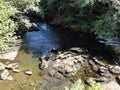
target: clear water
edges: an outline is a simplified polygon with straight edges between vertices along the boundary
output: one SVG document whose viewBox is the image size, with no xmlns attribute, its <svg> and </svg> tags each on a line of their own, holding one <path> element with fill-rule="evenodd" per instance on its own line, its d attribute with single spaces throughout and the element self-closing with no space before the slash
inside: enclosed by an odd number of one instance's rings
<svg viewBox="0 0 120 90">
<path fill-rule="evenodd" d="M 39 54 L 40 53 L 44 54 L 49 55 L 52 48 L 59 48 L 59 44 L 60 42 L 59 38 L 56 33 L 51 30 L 54 28 L 52 28 L 48 25 L 45 23 L 37 23 L 39 27 L 39 31 L 28 32 L 26 33 L 24 41 L 25 41 L 26 48 L 27 52 L 35 54 Z"/>
</svg>

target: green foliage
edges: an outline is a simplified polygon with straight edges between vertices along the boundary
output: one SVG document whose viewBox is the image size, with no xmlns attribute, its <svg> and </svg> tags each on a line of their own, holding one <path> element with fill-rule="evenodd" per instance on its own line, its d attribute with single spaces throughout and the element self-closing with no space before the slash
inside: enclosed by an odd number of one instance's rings
<svg viewBox="0 0 120 90">
<path fill-rule="evenodd" d="M 81 79 L 79 79 L 79 80 L 75 82 L 72 86 L 73 87 L 67 88 L 69 87 L 65 87 L 65 90 L 85 90 L 84 84 L 83 83 Z M 90 85 L 87 90 L 101 90 L 101 86 L 100 83 L 95 83 L 97 82 L 93 81 L 90 83 Z"/>
<path fill-rule="evenodd" d="M 0 0 L 0 52 L 5 51 L 8 47 L 10 43 L 15 42 L 13 41 L 17 38 L 12 36 L 15 34 L 15 30 L 17 27 L 17 23 L 14 22 L 10 17 L 14 15 L 17 11 L 14 7 L 11 6 L 9 2 L 5 2 L 4 0 Z"/>
<path fill-rule="evenodd" d="M 16 7 L 19 11 L 21 11 L 25 13 L 35 13 L 33 14 L 38 13 L 40 12 L 40 9 L 38 7 L 40 0 L 10 0 L 10 1 L 11 4 Z M 9 1 L 9 0 L 6 0 L 8 1 Z"/>
<path fill-rule="evenodd" d="M 40 4 L 42 8 L 43 13 L 45 14 L 45 19 L 46 17 L 48 21 L 52 23 L 58 24 L 62 24 L 62 25 L 71 27 L 75 25 L 77 26 L 77 29 L 82 30 L 84 32 L 91 32 L 100 35 L 104 37 L 119 37 L 120 32 L 120 28 L 119 24 L 120 24 L 119 18 L 120 14 L 120 1 L 118 0 L 63 0 L 41 0 Z"/>
<path fill-rule="evenodd" d="M 90 86 L 88 90 L 101 90 L 100 86 L 101 88 L 100 84 L 93 81 L 94 82 L 90 83 Z"/>
<path fill-rule="evenodd" d="M 76 81 L 74 85 L 73 83 L 73 85 L 70 89 L 67 87 L 65 87 L 65 90 L 84 90 L 84 86 L 80 78 L 77 82 Z"/>
</svg>

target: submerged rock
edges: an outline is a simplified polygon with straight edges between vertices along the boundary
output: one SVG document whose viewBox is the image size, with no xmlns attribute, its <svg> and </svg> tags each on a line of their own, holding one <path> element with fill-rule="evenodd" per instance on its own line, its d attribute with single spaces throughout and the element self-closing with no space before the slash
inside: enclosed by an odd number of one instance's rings
<svg viewBox="0 0 120 90">
<path fill-rule="evenodd" d="M 13 77 L 12 76 L 8 76 L 7 79 L 8 80 L 13 80 Z"/>
<path fill-rule="evenodd" d="M 30 75 L 32 75 L 32 71 L 26 71 L 25 74 Z"/>
<path fill-rule="evenodd" d="M 20 73 L 20 70 L 16 69 L 11 70 L 16 73 Z"/>
<path fill-rule="evenodd" d="M 50 69 L 52 70 L 49 70 L 48 74 L 50 77 L 54 77 L 56 75 L 57 71 L 54 69 Z"/>
<path fill-rule="evenodd" d="M 9 63 L 6 67 L 6 68 L 11 69 L 15 69 L 19 67 L 19 63 L 11 63 L 10 65 Z"/>
<path fill-rule="evenodd" d="M 4 70 L 1 74 L 1 79 L 3 80 L 7 79 L 7 78 L 9 74 L 8 70 Z"/>
</svg>

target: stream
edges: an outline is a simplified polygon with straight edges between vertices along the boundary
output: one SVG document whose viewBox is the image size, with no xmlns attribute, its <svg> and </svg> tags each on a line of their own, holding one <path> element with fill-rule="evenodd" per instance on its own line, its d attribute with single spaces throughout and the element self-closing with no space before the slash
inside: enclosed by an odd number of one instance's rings
<svg viewBox="0 0 120 90">
<path fill-rule="evenodd" d="M 59 26 L 51 26 L 46 23 L 42 22 L 36 22 L 37 25 L 39 29 L 38 31 L 27 32 L 25 35 L 24 41 L 27 53 L 36 54 L 42 54 L 49 55 L 53 54 L 51 52 L 52 49 L 59 50 L 65 50 L 63 51 L 70 49 L 68 48 L 76 47 L 80 47 L 84 48 L 85 52 L 89 53 L 91 56 L 92 57 L 96 56 L 105 58 L 109 63 L 113 63 L 114 53 L 110 50 L 109 46 L 106 46 L 105 42 L 106 39 L 98 39 L 100 40 L 95 39 L 96 37 L 97 36 L 87 33 L 82 33 L 78 31 L 75 32 L 67 28 L 66 28 Z M 119 46 L 119 41 L 117 45 L 116 43 L 115 46 Z M 113 44 L 109 42 L 109 45 L 113 45 L 114 46 Z M 101 43 L 101 40 L 103 40 L 104 42 Z"/>
<path fill-rule="evenodd" d="M 95 76 L 98 77 L 98 75 L 96 76 L 96 73 L 89 73 L 90 69 L 91 70 L 88 64 L 88 62 L 80 69 L 74 77 L 67 78 L 63 76 L 57 77 L 50 77 L 50 76 L 47 69 L 42 70 L 40 69 L 39 68 L 38 61 L 39 63 L 39 55 L 45 55 L 50 56 L 53 54 L 52 51 L 53 49 L 59 51 L 66 51 L 70 48 L 79 47 L 83 48 L 85 53 L 87 53 L 92 57 L 96 56 L 97 57 L 104 58 L 104 61 L 102 62 L 110 63 L 114 64 L 113 57 L 114 59 L 114 55 L 111 55 L 111 52 L 107 50 L 105 44 L 101 43 L 97 40 L 94 38 L 96 37 L 95 35 L 87 34 L 82 33 L 78 31 L 74 32 L 72 30 L 58 26 L 51 26 L 46 23 L 42 22 L 36 22 L 36 23 L 39 28 L 39 30 L 38 31 L 34 31 L 28 32 L 25 34 L 24 41 L 24 45 L 25 49 L 20 50 L 20 51 L 18 55 L 15 60 L 10 62 L 17 62 L 21 65 L 20 66 L 19 68 L 21 72 L 19 73 L 14 73 L 10 71 L 10 74 L 13 76 L 14 80 L 12 81 L 8 81 L 0 82 L 0 90 L 44 90 L 64 90 L 65 85 L 66 86 L 70 87 L 73 82 L 79 78 L 81 78 L 84 80 L 85 80 L 90 77 Z M 30 70 L 34 73 L 31 76 L 23 74 L 26 70 Z M 8 61 L 6 60 L 0 60 L 4 63 Z"/>
</svg>

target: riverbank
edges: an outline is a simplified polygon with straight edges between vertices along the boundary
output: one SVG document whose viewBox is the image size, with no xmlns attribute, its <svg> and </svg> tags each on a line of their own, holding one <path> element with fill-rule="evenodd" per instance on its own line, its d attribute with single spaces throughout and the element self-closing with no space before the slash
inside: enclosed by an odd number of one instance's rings
<svg viewBox="0 0 120 90">
<path fill-rule="evenodd" d="M 89 79 L 92 78 L 93 81 L 101 83 L 105 85 L 107 83 L 108 85 L 108 82 L 115 81 L 115 85 L 118 84 L 116 80 L 116 79 L 119 80 L 120 68 L 119 66 L 115 65 L 114 60 L 113 62 L 113 57 L 109 51 L 104 44 L 99 43 L 99 41 L 97 41 L 93 35 L 80 33 L 80 32 L 70 30 L 66 28 L 61 27 L 63 28 L 52 27 L 46 23 L 37 22 L 37 24 L 36 24 L 40 30 L 34 31 L 29 31 L 29 32 L 25 34 L 27 38 L 26 40 L 22 40 L 24 41 L 25 51 L 20 51 L 18 55 L 14 61 L 9 61 L 11 63 L 19 63 L 20 66 L 19 66 L 18 70 L 20 70 L 20 73 L 14 73 L 10 70 L 9 69 L 10 74 L 13 78 L 13 80 L 12 81 L 6 80 L 1 80 L 1 89 L 6 88 L 6 90 L 10 90 L 14 88 L 11 87 L 13 87 L 18 90 L 22 89 L 26 89 L 33 90 L 33 89 L 38 90 L 48 89 L 49 90 L 55 90 L 57 89 L 64 90 L 65 85 L 66 86 L 70 88 L 79 78 L 84 82 L 85 88 L 89 87 L 91 82 Z M 26 75 L 25 72 L 28 71 L 33 71 L 29 73 L 32 75 Z M 0 60 L 1 62 L 5 64 L 8 60 Z M 8 84 L 9 83 L 8 89 L 4 86 Z M 28 47 L 26 47 L 27 44 Z"/>
</svg>

